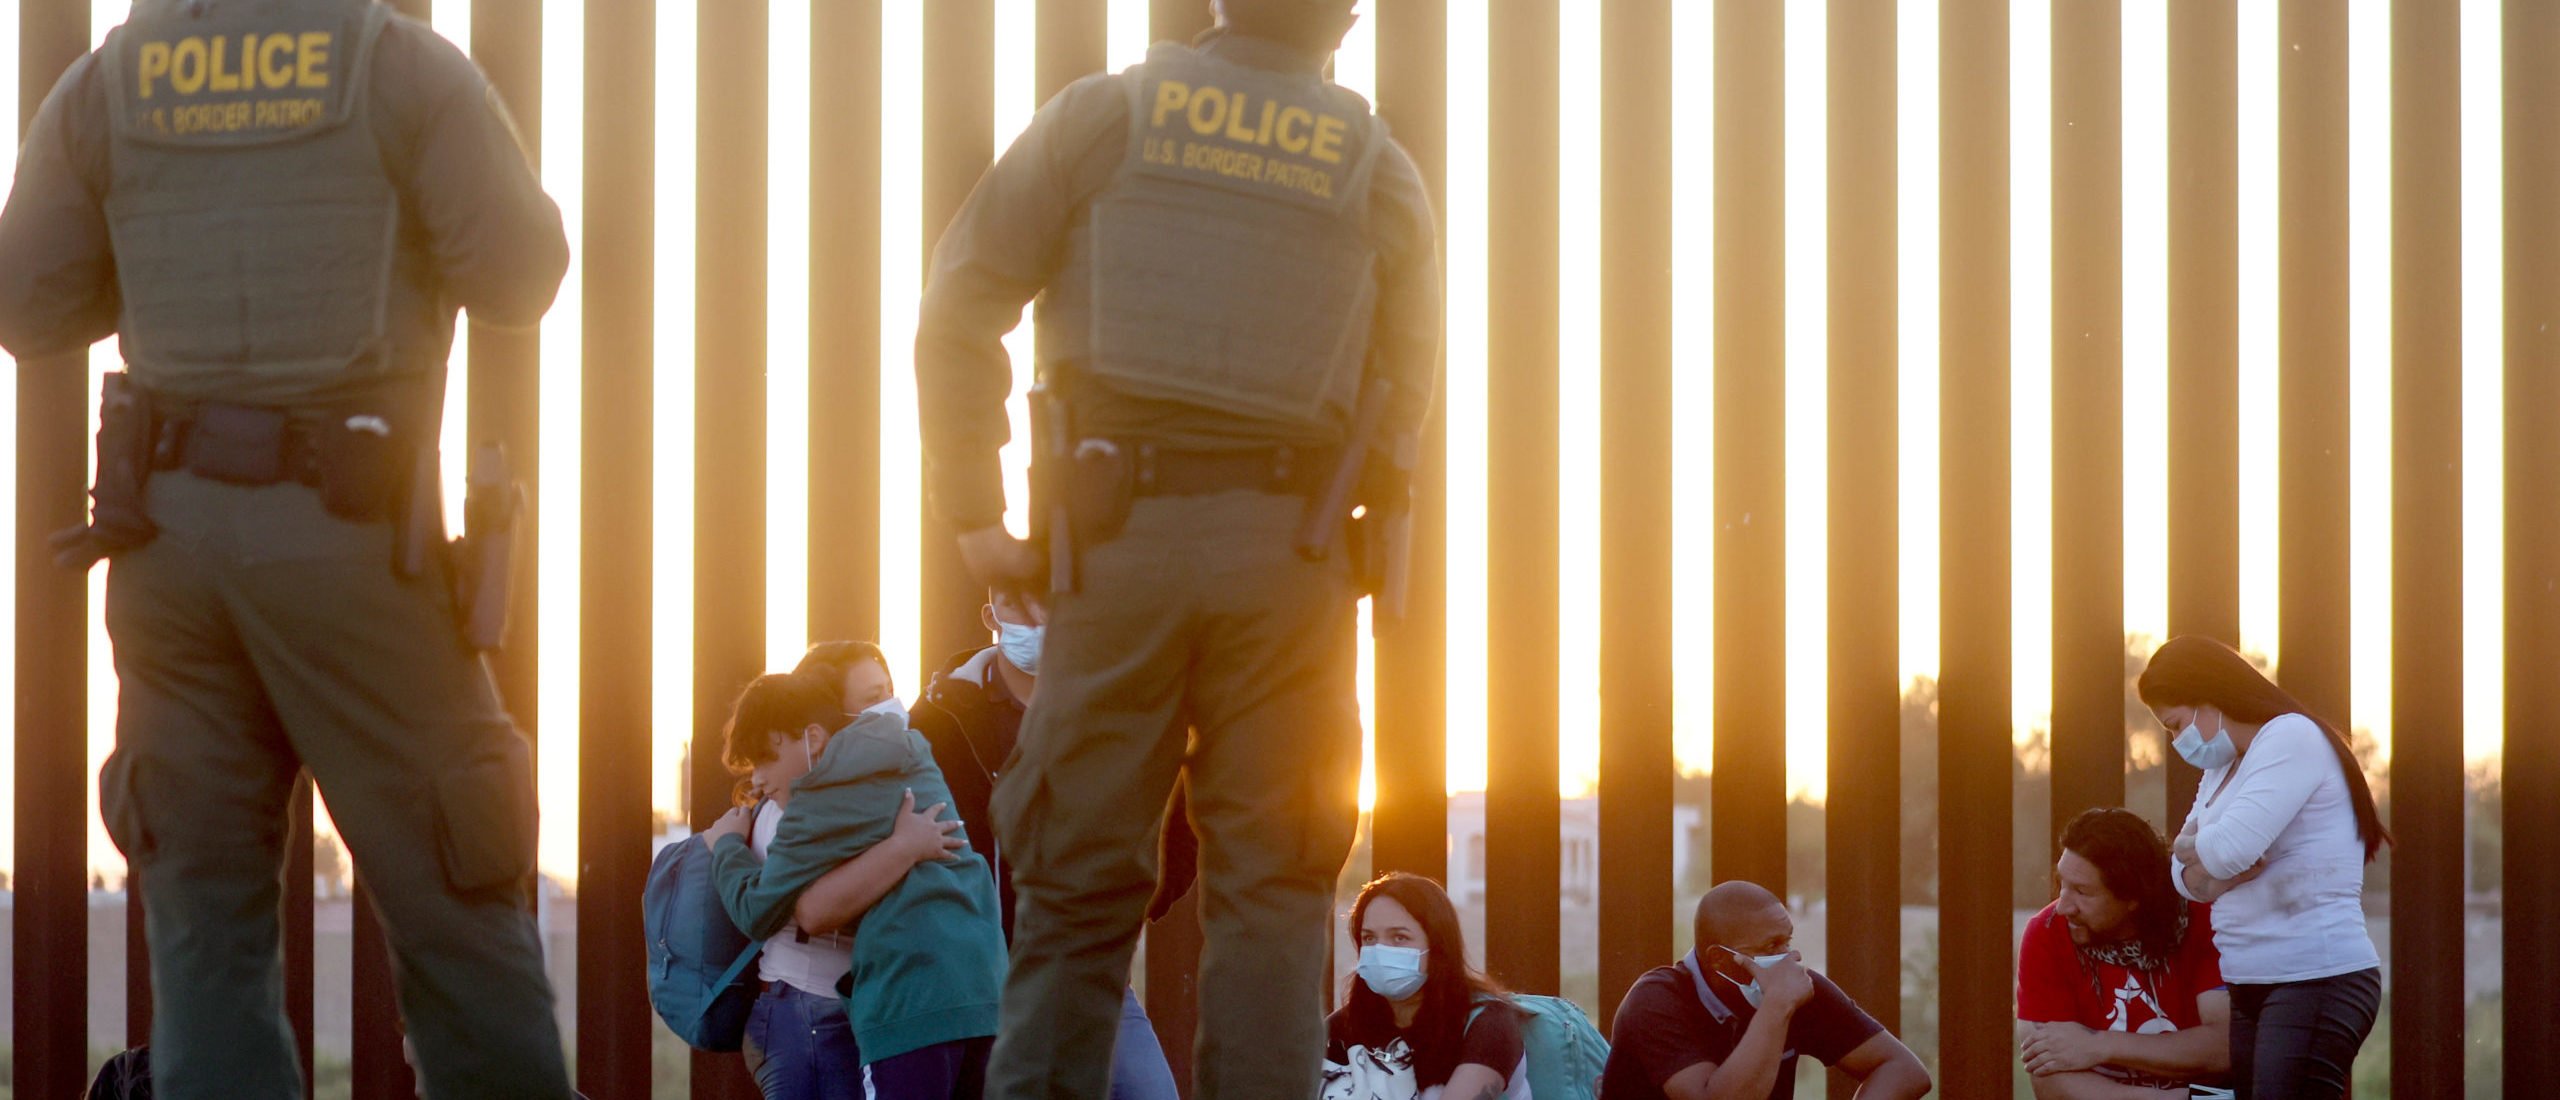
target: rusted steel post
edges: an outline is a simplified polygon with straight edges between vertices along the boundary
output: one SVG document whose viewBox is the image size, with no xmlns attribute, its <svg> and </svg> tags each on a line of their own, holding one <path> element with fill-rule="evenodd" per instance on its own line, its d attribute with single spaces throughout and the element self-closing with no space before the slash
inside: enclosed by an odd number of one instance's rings
<svg viewBox="0 0 2560 1100">
<path fill-rule="evenodd" d="M 2182 430 L 2164 453 L 2171 510 L 2168 516 L 2169 635 L 2205 634 L 2238 646 L 2240 565 L 2239 441 L 2243 432 L 2272 428 L 2261 420 L 2244 426 L 2239 405 L 2238 24 L 2233 5 L 2217 0 L 2172 0 L 2169 9 L 2168 407 Z M 2170 752 L 2164 822 L 2172 835 L 2186 817 L 2201 772 Z M 2128 537 L 2149 537 L 2137 528 Z"/>
<path fill-rule="evenodd" d="M 17 363 L 15 749 L 13 904 L 13 1048 L 15 1091 L 28 1096 L 75 1095 L 86 1086 L 88 824 L 87 579 L 53 565 L 44 536 L 85 521 L 89 430 L 86 353 L 72 352 Z M 90 47 L 90 6 L 77 0 L 21 0 L 17 100 L 21 133 L 60 75 Z"/>
<path fill-rule="evenodd" d="M 1860 0 L 1830 0 L 1827 40 L 1828 126 L 1828 558 L 1827 640 L 1829 744 L 1826 813 L 1827 974 L 1879 1021 L 1898 1031 L 1901 975 L 1901 738 L 1899 400 L 1898 26 L 1894 7 Z M 1832 1095 L 1847 1097 L 1845 1074 L 1832 1073 Z"/>
<path fill-rule="evenodd" d="M 1714 444 L 1714 737 L 1710 825 L 1714 880 L 1748 880 L 1785 895 L 1785 505 L 1784 481 L 1785 301 L 1784 12 L 1776 3 L 1725 3 L 1714 9 Z"/>
<path fill-rule="evenodd" d="M 2009 6 L 2006 0 L 1949 0 L 1940 11 L 1941 427 L 1941 675 L 1938 704 L 1939 1095 L 1996 1096 L 2009 1090 L 2012 1063 L 2011 902 L 2005 884 L 2011 879 L 2011 323 Z"/>
<path fill-rule="evenodd" d="M 1371 814 L 1372 862 L 1376 871 L 1401 870 L 1445 881 L 1447 874 L 1448 824 L 1446 788 L 1448 471 L 1446 398 L 1436 400 L 1424 430 L 1422 458 L 1414 477 L 1411 565 L 1405 622 L 1375 645 L 1376 800 Z M 1439 237 L 1445 242 L 1448 153 L 1448 0 L 1396 0 L 1363 17 L 1375 20 L 1378 58 L 1377 107 L 1397 141 L 1417 163 L 1441 221 Z"/>
<path fill-rule="evenodd" d="M 654 70 L 656 31 L 654 6 L 637 0 L 590 0 L 583 27 L 553 27 L 551 33 L 584 33 L 583 216 L 572 245 L 581 265 L 581 515 L 579 575 L 579 870 L 577 883 L 576 1074 L 581 1092 L 596 1097 L 649 1095 L 651 1039 L 639 902 L 650 853 L 652 507 L 654 222 Z"/>
<path fill-rule="evenodd" d="M 1560 805 L 1558 799 L 1560 516 L 1559 449 L 1560 109 L 1559 0 L 1494 0 L 1489 19 L 1488 160 L 1488 335 L 1487 619 L 1486 965 L 1509 988 L 1552 995 L 1559 991 Z"/>
<path fill-rule="evenodd" d="M 2560 115 L 2560 67 L 2546 63 L 2560 48 L 2560 6 L 2510 3 L 2504 7 L 2504 297 L 2506 741 L 2503 758 L 2505 835 L 2517 838 L 2560 837 L 2560 678 L 2547 674 L 2560 664 L 2560 510 L 2550 506 L 2551 485 L 2560 484 L 2560 143 L 2549 139 L 2549 120 Z M 2548 934 L 2555 914 L 2560 914 L 2560 864 L 2535 843 L 2506 844 L 2503 859 L 2505 989 L 2548 989 L 2560 982 L 2560 938 Z M 2503 1043 L 2506 1081 L 2528 1083 L 2560 1078 L 2560 1003 L 2522 995 L 2506 1001 Z"/>
<path fill-rule="evenodd" d="M 2465 1065 L 2465 896 L 2470 862 L 2464 810 L 2463 441 L 2463 301 L 2466 293 L 2496 294 L 2496 286 L 2463 286 L 2461 4 L 2446 2 L 2403 2 L 2392 5 L 2391 243 L 2391 746 L 2389 789 L 2397 849 L 2392 858 L 2389 993 L 2392 1092 L 2402 1096 L 2462 1094 Z"/>
<path fill-rule="evenodd" d="M 1674 388 L 1672 283 L 1674 102 L 1671 0 L 1610 0 L 1601 9 L 1601 451 L 1600 560 L 1599 1008 L 1604 1026 L 1635 979 L 1671 958 L 1673 751 L 1673 522 Z"/>
</svg>

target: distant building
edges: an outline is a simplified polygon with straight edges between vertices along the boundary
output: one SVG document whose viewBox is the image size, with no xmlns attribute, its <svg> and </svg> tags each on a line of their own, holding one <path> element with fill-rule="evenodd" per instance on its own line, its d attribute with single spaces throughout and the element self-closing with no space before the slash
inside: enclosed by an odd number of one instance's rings
<svg viewBox="0 0 2560 1100">
<path fill-rule="evenodd" d="M 1565 913 L 1596 908 L 1598 895 L 1598 799 L 1586 796 L 1560 802 L 1560 893 Z M 1486 830 L 1483 792 L 1463 792 L 1450 796 L 1448 813 L 1451 842 L 1448 889 L 1461 909 L 1482 909 L 1486 885 Z M 1694 837 L 1702 820 L 1698 806 L 1673 805 L 1671 821 L 1672 880 L 1684 881 L 1689 871 Z"/>
</svg>

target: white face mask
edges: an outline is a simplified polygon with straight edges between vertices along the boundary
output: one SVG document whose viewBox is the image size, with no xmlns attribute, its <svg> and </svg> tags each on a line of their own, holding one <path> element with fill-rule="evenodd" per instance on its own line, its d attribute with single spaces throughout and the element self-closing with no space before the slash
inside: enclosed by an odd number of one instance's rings
<svg viewBox="0 0 2560 1100">
<path fill-rule="evenodd" d="M 1371 944 L 1362 948 L 1357 968 L 1358 976 L 1372 991 L 1389 1000 L 1402 1000 L 1412 996 L 1421 989 L 1427 980 L 1426 953 L 1420 949 Z"/>
<path fill-rule="evenodd" d="M 1045 632 L 1045 626 L 1020 624 L 997 620 L 998 642 L 1004 659 L 1025 674 L 1037 675 Z"/>
<path fill-rule="evenodd" d="M 894 716 L 905 722 L 909 714 L 902 701 L 894 695 L 863 709 L 862 714 L 885 714 Z"/>
<path fill-rule="evenodd" d="M 2209 770 L 2227 765 L 2237 758 L 2238 752 L 2229 735 L 2227 722 L 2209 740 L 2203 735 L 2197 722 L 2193 718 L 2173 740 L 2172 746 L 2183 759 L 2199 769 Z"/>
<path fill-rule="evenodd" d="M 1755 978 L 1746 983 L 1725 975 L 1726 979 L 1739 988 L 1747 1004 L 1756 1009 L 1761 1004 L 1764 992 L 1760 982 Z M 1717 946 L 1738 959 L 1747 959 L 1759 968 L 1764 969 L 1778 965 L 1788 960 L 1790 953 L 1785 952 L 1764 956 L 1746 956 L 1730 948 Z"/>
</svg>

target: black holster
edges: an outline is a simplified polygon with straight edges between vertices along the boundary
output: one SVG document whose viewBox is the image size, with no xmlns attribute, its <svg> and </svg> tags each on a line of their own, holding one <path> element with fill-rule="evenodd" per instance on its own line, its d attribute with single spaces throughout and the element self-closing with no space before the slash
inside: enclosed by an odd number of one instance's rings
<svg viewBox="0 0 2560 1100">
<path fill-rule="evenodd" d="M 157 536 L 156 526 L 148 519 L 145 489 L 154 465 L 154 446 L 157 433 L 152 396 L 125 372 L 110 372 L 104 377 L 101 418 L 96 438 L 96 479 L 90 491 L 92 503 L 90 523 L 56 532 L 48 541 L 58 565 L 83 572 L 100 560 L 147 544 Z"/>
<path fill-rule="evenodd" d="M 511 478 L 502 447 L 494 442 L 475 445 L 470 456 L 464 510 L 464 535 L 454 543 L 456 613 L 467 642 L 476 650 L 495 651 L 503 644 L 511 608 L 516 542 L 525 499 L 521 484 Z"/>
<path fill-rule="evenodd" d="M 1037 381 L 1028 394 L 1031 411 L 1034 452 L 1031 480 L 1033 541 L 1044 545 L 1047 552 L 1048 590 L 1053 594 L 1072 593 L 1078 589 L 1079 543 L 1072 519 L 1069 452 L 1073 445 L 1074 431 L 1072 412 L 1054 377 Z"/>
</svg>

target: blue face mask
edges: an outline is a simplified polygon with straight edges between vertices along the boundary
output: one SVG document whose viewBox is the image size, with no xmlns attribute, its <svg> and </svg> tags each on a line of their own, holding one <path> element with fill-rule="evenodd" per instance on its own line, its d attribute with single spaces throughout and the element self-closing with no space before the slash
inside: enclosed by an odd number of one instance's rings
<svg viewBox="0 0 2560 1100">
<path fill-rule="evenodd" d="M 2231 740 L 2227 728 L 2218 731 L 2209 739 L 2202 734 L 2197 723 L 2191 720 L 2173 740 L 2172 746 L 2183 759 L 2199 769 L 2210 770 L 2228 765 L 2236 759 L 2238 750 Z"/>
<path fill-rule="evenodd" d="M 1357 968 L 1358 977 L 1373 991 L 1390 1000 L 1401 1000 L 1411 997 L 1421 989 L 1427 980 L 1426 953 L 1419 949 L 1372 944 L 1362 947 Z"/>
<path fill-rule="evenodd" d="M 1753 964 L 1762 969 L 1776 966 L 1788 960 L 1790 951 L 1764 956 L 1746 956 L 1736 950 L 1718 945 L 1723 950 L 1739 959 L 1749 959 Z M 1764 992 L 1760 982 L 1755 978 L 1746 983 L 1734 979 L 1726 975 L 1740 990 L 1747 1004 L 1756 1009 L 1761 1004 Z"/>
<path fill-rule="evenodd" d="M 1045 632 L 1044 626 L 1012 623 L 999 620 L 997 624 L 999 645 L 1003 656 L 1007 662 L 1026 674 L 1037 675 Z"/>
</svg>

